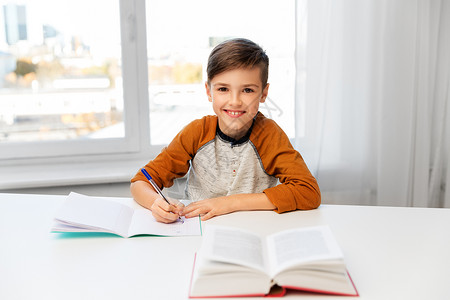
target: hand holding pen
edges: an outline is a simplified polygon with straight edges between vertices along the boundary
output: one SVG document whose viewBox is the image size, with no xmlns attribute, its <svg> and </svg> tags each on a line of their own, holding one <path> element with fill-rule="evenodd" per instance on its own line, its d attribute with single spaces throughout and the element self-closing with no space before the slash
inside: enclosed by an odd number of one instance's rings
<svg viewBox="0 0 450 300">
<path fill-rule="evenodd" d="M 148 172 L 143 168 L 142 167 L 141 171 L 147 179 L 154 189 L 165 202 L 169 205 L 168 210 L 163 208 L 155 203 L 153 204 L 160 208 L 166 212 L 169 212 L 173 214 L 177 214 L 178 215 L 178 220 L 182 222 L 184 222 L 183 220 L 177 213 L 178 210 L 179 212 L 179 206 L 183 204 L 177 200 L 173 199 L 170 200 L 173 202 L 177 202 L 175 203 L 171 203 L 164 195 L 161 190 L 158 186 L 154 181 Z M 173 218 L 171 218 L 166 222 L 170 222 L 173 220 L 169 220 Z M 155 213 L 152 208 L 152 212 L 155 216 Z M 155 202 L 157 201 L 156 199 Z"/>
</svg>

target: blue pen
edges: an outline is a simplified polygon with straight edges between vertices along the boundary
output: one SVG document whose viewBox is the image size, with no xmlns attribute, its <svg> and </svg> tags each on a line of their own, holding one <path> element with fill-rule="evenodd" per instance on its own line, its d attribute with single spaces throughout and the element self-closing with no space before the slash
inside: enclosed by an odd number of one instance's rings
<svg viewBox="0 0 450 300">
<path fill-rule="evenodd" d="M 154 181 L 148 172 L 143 168 L 142 167 L 141 171 L 148 180 L 149 182 L 160 196 L 170 205 L 174 205 L 168 201 L 168 200 L 163 194 L 161 190 L 158 186 Z M 184 222 L 179 215 L 179 220 L 183 222 L 184 224 Z"/>
</svg>

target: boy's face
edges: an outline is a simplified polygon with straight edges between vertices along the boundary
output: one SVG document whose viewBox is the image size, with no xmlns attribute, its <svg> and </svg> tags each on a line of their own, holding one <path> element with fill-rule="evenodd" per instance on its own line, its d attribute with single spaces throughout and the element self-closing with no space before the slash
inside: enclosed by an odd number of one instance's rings
<svg viewBox="0 0 450 300">
<path fill-rule="evenodd" d="M 212 78 L 209 85 L 205 83 L 207 93 L 209 101 L 213 103 L 213 109 L 218 117 L 219 123 L 219 127 L 223 133 L 233 138 L 238 139 L 244 136 L 252 124 L 253 119 L 257 113 L 259 108 L 259 104 L 264 102 L 268 93 L 269 83 L 263 88 L 260 73 L 260 67 L 256 67 L 249 69 L 236 69 L 223 72 Z"/>
</svg>

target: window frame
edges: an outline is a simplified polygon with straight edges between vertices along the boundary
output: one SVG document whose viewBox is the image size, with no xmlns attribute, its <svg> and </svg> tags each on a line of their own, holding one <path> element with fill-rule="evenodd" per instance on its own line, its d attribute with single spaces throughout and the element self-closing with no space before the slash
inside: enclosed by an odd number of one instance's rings
<svg viewBox="0 0 450 300">
<path fill-rule="evenodd" d="M 122 56 L 123 89 L 124 109 L 123 113 L 125 136 L 120 138 L 88 139 L 82 139 L 58 141 L 57 140 L 32 142 L 8 142 L 1 145 L 0 150 L 0 164 L 8 164 L 11 160 L 15 163 L 27 163 L 42 159 L 48 159 L 52 158 L 59 161 L 85 160 L 89 157 L 95 157 L 99 155 L 111 155 L 132 154 L 137 155 L 150 149 L 144 146 L 149 144 L 149 125 L 148 106 L 146 38 L 145 13 L 145 1 L 139 0 L 119 0 Z"/>
</svg>

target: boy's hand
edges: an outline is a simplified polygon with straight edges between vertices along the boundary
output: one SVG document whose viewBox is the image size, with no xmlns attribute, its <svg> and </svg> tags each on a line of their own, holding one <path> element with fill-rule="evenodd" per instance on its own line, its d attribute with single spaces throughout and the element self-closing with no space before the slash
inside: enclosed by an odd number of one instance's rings
<svg viewBox="0 0 450 300">
<path fill-rule="evenodd" d="M 187 218 L 195 217 L 201 214 L 201 220 L 204 221 L 209 219 L 215 216 L 221 215 L 233 212 L 235 210 L 232 204 L 235 202 L 231 199 L 227 199 L 227 197 L 217 197 L 219 198 L 214 198 L 197 201 L 191 203 L 183 209 L 183 215 Z"/>
<path fill-rule="evenodd" d="M 183 210 L 184 206 L 181 202 L 171 199 L 168 200 L 172 203 L 178 203 L 176 204 L 169 204 L 161 197 L 156 198 L 151 207 L 152 214 L 158 222 L 166 223 L 170 223 L 174 222 L 178 219 L 180 215 Z"/>
</svg>

